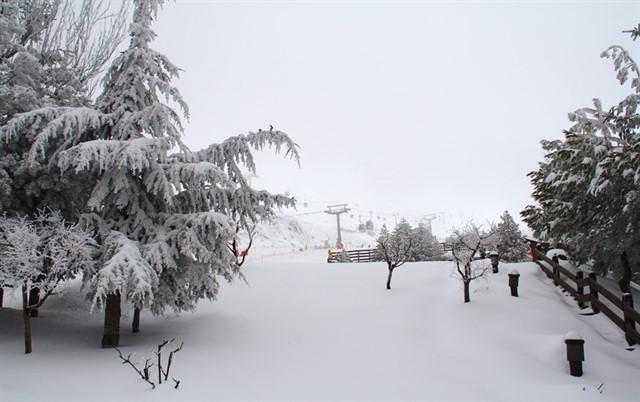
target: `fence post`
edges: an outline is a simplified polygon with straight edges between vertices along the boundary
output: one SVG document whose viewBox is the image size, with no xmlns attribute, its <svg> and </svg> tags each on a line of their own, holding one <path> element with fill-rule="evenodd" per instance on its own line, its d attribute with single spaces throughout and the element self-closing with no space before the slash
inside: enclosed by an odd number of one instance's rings
<svg viewBox="0 0 640 402">
<path fill-rule="evenodd" d="M 580 270 L 576 272 L 576 281 L 578 300 L 578 305 L 580 309 L 584 309 L 586 307 L 584 301 L 583 302 L 584 290 L 584 272 Z"/>
<path fill-rule="evenodd" d="M 635 341 L 631 338 L 630 333 L 631 329 L 635 330 L 635 323 L 628 311 L 633 309 L 633 299 L 632 294 L 628 293 L 624 293 L 622 296 L 622 300 L 624 309 L 624 323 L 626 338 L 627 341 L 630 346 L 635 344 Z"/>
<path fill-rule="evenodd" d="M 534 262 L 538 260 L 536 253 L 536 250 L 537 242 L 530 240 L 529 239 L 530 251 L 531 255 Z"/>
<path fill-rule="evenodd" d="M 553 279 L 555 285 L 559 287 L 560 274 L 558 269 L 557 268 L 557 264 L 559 264 L 559 260 L 557 255 L 552 256 L 552 260 L 554 264 L 552 264 L 552 270 L 554 278 Z"/>
<path fill-rule="evenodd" d="M 597 284 L 597 277 L 596 273 L 592 272 L 591 271 L 588 275 L 589 281 L 590 279 L 589 286 L 589 290 L 591 302 L 591 307 L 594 314 L 596 314 L 600 312 L 600 311 L 597 306 L 594 305 L 593 300 L 599 300 L 597 288 L 591 284 Z"/>
</svg>

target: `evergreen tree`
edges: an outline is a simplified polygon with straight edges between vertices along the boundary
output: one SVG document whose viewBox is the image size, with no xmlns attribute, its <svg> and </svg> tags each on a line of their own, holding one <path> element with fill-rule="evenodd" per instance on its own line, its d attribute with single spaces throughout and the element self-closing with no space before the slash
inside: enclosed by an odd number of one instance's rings
<svg viewBox="0 0 640 402">
<path fill-rule="evenodd" d="M 121 298 L 132 302 L 135 308 L 150 307 L 154 313 L 160 313 L 169 307 L 177 311 L 193 309 L 200 298 L 214 299 L 218 292 L 218 275 L 229 281 L 241 276 L 240 268 L 227 247 L 237 233 L 236 229 L 270 216 L 274 208 L 294 205 L 293 198 L 252 189 L 243 177 L 240 164 L 255 173 L 255 166 L 251 150 L 272 147 L 278 152 L 284 147 L 288 156 L 298 160 L 297 146 L 286 134 L 274 130 L 253 132 L 231 138 L 194 153 L 182 141 L 181 115 L 162 99 L 175 105 L 188 117 L 187 105 L 170 81 L 178 75 L 178 69 L 163 55 L 148 46 L 155 36 L 150 27 L 163 0 L 136 0 L 130 31 L 130 45 L 112 64 L 104 81 L 104 89 L 95 107 L 65 108 L 44 108 L 15 117 L 0 134 L 3 139 L 15 138 L 21 130 L 33 130 L 37 133 L 29 151 L 29 161 L 34 161 L 54 143 L 61 142 L 52 160 L 64 172 L 85 172 L 94 177 L 87 205 L 90 211 L 82 215 L 83 222 L 94 229 L 102 248 L 102 257 L 96 269 L 85 274 L 84 278 L 92 304 L 105 307 L 105 326 L 102 347 L 118 346 Z"/>
<path fill-rule="evenodd" d="M 127 8 L 123 6 L 115 15 L 106 16 L 105 11 L 111 6 L 97 0 L 5 0 L 0 3 L 0 127 L 22 113 L 49 107 L 78 107 L 90 104 L 87 87 L 97 76 L 123 37 L 125 25 L 121 19 Z M 55 154 L 63 141 L 54 141 L 35 159 L 29 160 L 28 155 L 36 134 L 36 130 L 26 129 L 0 141 L 0 211 L 8 216 L 20 216 L 35 219 L 41 209 L 47 208 L 62 212 L 65 219 L 75 222 L 85 207 L 91 188 L 91 179 L 86 172 L 62 171 L 55 163 Z M 38 286 L 30 288 L 30 304 L 37 305 L 40 294 Z M 33 316 L 37 316 L 38 308 L 29 310 Z"/>
<path fill-rule="evenodd" d="M 444 254 L 442 247 L 435 236 L 433 235 L 428 227 L 421 222 L 413 231 L 413 235 L 415 244 L 412 255 L 412 261 L 427 261 L 433 258 Z"/>
<path fill-rule="evenodd" d="M 640 198 L 637 190 L 640 180 L 640 119 L 637 108 L 640 101 L 640 71 L 637 64 L 621 46 L 611 46 L 601 54 L 603 58 L 612 58 L 620 85 L 629 81 L 632 93 L 611 109 L 604 108 L 598 99 L 594 99 L 593 108 L 582 108 L 568 115 L 574 124 L 566 133 L 563 140 L 541 142 L 546 155 L 538 170 L 529 174 L 534 188 L 533 197 L 539 204 L 528 206 L 522 213 L 523 219 L 534 231 L 538 237 L 561 243 L 578 263 L 592 262 L 594 270 L 605 273 L 611 268 L 615 269 L 620 277 L 619 285 L 623 292 L 630 292 L 629 282 L 640 261 L 636 245 L 640 239 Z M 630 31 L 633 40 L 639 36 L 640 30 L 640 26 Z"/>
<path fill-rule="evenodd" d="M 501 219 L 496 228 L 496 234 L 497 240 L 496 249 L 501 259 L 507 262 L 517 262 L 525 260 L 528 250 L 528 246 L 525 244 L 523 236 L 518 226 L 511 215 L 506 210 L 501 217 Z"/>
</svg>

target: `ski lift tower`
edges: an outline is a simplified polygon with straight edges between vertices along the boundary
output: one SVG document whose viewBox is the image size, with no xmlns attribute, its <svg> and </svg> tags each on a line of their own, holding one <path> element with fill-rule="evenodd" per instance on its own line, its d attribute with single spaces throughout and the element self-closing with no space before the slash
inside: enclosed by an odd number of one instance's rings
<svg viewBox="0 0 640 402">
<path fill-rule="evenodd" d="M 337 223 L 337 239 L 336 246 L 338 249 L 342 249 L 344 247 L 342 241 L 341 236 L 340 215 L 351 210 L 346 206 L 349 204 L 338 204 L 336 205 L 331 205 L 327 207 L 326 214 L 336 215 Z"/>
<path fill-rule="evenodd" d="M 438 215 L 434 214 L 427 214 L 429 215 L 424 215 L 422 218 L 422 222 L 426 222 L 426 226 L 428 230 L 431 235 L 433 234 L 432 229 L 432 225 L 431 223 L 432 221 L 437 219 Z"/>
</svg>

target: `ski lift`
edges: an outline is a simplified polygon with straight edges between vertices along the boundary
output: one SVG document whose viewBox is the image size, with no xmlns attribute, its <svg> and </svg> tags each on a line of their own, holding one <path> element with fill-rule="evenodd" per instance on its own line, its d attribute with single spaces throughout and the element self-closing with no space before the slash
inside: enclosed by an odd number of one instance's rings
<svg viewBox="0 0 640 402">
<path fill-rule="evenodd" d="M 373 231 L 374 226 L 373 221 L 369 220 L 367 220 L 365 226 L 366 230 L 369 231 Z"/>
</svg>

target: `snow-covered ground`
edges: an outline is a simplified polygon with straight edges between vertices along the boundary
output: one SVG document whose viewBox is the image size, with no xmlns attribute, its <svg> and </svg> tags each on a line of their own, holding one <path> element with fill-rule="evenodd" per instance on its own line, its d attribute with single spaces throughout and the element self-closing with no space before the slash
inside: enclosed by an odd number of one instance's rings
<svg viewBox="0 0 640 402">
<path fill-rule="evenodd" d="M 184 349 L 175 356 L 171 374 L 183 382 L 177 391 L 168 384 L 152 390 L 128 367 L 121 364 L 114 350 L 100 350 L 101 314 L 89 315 L 75 287 L 48 303 L 34 322 L 34 354 L 22 354 L 22 323 L 17 298 L 13 294 L 0 312 L 0 401 L 27 400 L 392 400 L 404 399 L 421 400 L 463 399 L 482 400 L 637 400 L 640 393 L 640 351 L 627 351 L 622 333 L 602 315 L 581 316 L 574 302 L 559 292 L 533 263 L 501 265 L 500 273 L 473 283 L 472 302 L 464 305 L 460 283 L 451 276 L 450 262 L 409 263 L 396 270 L 391 291 L 385 290 L 386 269 L 383 264 L 324 264 L 326 250 L 316 250 L 283 257 L 273 257 L 248 262 L 245 270 L 249 285 L 239 282 L 223 286 L 218 302 L 202 302 L 194 313 L 154 317 L 144 311 L 141 334 L 130 334 L 128 319 L 123 320 L 121 342 L 124 353 L 150 354 L 160 340 L 172 337 L 185 341 Z M 585 338 L 584 377 L 569 377 L 565 353 L 564 335 L 573 330 Z M 520 272 L 520 298 L 510 297 L 506 273 L 515 268 Z"/>
</svg>

